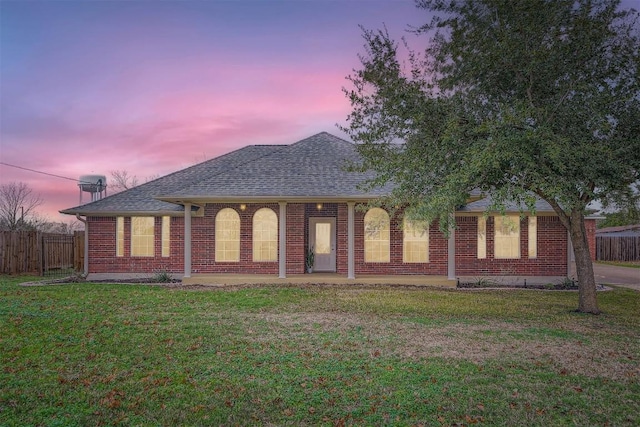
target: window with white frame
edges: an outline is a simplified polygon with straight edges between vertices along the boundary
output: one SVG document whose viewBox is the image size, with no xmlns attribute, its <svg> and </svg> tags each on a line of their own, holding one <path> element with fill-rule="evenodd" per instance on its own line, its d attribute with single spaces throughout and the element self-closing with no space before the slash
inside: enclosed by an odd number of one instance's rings
<svg viewBox="0 0 640 427">
<path fill-rule="evenodd" d="M 537 216 L 529 216 L 528 219 L 528 258 L 537 258 Z"/>
<path fill-rule="evenodd" d="M 217 213 L 215 220 L 215 258 L 216 262 L 240 262 L 240 219 L 239 215 L 234 209 L 228 208 L 224 208 Z"/>
<path fill-rule="evenodd" d="M 423 221 L 411 221 L 404 217 L 403 224 L 403 262 L 408 263 L 425 263 L 429 261 L 429 224 Z"/>
<path fill-rule="evenodd" d="M 518 214 L 511 214 L 507 215 L 494 217 L 494 258 L 501 259 L 513 259 L 520 258 L 520 218 Z"/>
<path fill-rule="evenodd" d="M 278 249 L 278 219 L 276 213 L 272 210 L 268 208 L 261 208 L 254 214 L 253 221 L 253 261 L 259 262 L 264 261 L 277 261 Z"/>
<path fill-rule="evenodd" d="M 117 217 L 116 220 L 116 257 L 124 257 L 124 217 Z"/>
<path fill-rule="evenodd" d="M 478 216 L 477 239 L 477 259 L 484 259 L 487 257 L 486 248 L 486 216 Z"/>
<path fill-rule="evenodd" d="M 170 216 L 163 216 L 162 219 L 161 237 L 162 245 L 162 257 L 169 257 L 170 255 Z"/>
<path fill-rule="evenodd" d="M 381 263 L 390 261 L 390 221 L 388 213 L 380 208 L 372 208 L 365 214 L 364 221 L 364 248 L 365 262 L 374 262 Z"/>
<path fill-rule="evenodd" d="M 154 257 L 154 217 L 131 217 L 131 256 L 148 257 Z"/>
</svg>

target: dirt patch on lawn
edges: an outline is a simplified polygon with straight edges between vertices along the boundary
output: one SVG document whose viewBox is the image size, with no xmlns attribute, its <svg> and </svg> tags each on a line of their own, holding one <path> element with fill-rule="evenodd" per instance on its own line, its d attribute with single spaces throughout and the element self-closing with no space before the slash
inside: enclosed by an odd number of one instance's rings
<svg viewBox="0 0 640 427">
<path fill-rule="evenodd" d="M 506 365 L 516 365 L 526 363 L 551 366 L 559 375 L 574 375 L 636 381 L 640 378 L 640 361 L 631 339 L 627 342 L 604 340 L 596 336 L 583 336 L 578 332 L 564 330 L 566 337 L 554 337 L 554 330 L 538 329 L 496 321 L 480 325 L 464 324 L 428 325 L 393 319 L 383 319 L 347 313 L 326 312 L 322 313 L 281 314 L 265 313 L 259 316 L 268 322 L 273 322 L 282 335 L 279 339 L 291 339 L 298 334 L 298 341 L 304 346 L 304 339 L 300 340 L 300 336 L 322 333 L 338 334 L 338 339 L 357 340 L 374 358 L 381 355 L 394 356 L 415 360 L 432 357 L 464 360 L 479 364 L 497 360 Z"/>
</svg>

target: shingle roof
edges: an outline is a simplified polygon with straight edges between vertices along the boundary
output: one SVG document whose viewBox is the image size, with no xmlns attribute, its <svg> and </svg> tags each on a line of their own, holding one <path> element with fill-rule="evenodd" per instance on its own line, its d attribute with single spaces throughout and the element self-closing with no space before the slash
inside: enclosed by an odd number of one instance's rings
<svg viewBox="0 0 640 427">
<path fill-rule="evenodd" d="M 459 212 L 485 212 L 492 202 L 492 198 L 486 197 L 485 198 L 472 202 L 458 209 Z M 537 199 L 535 205 L 536 212 L 555 212 L 549 203 L 541 199 Z M 522 206 L 512 202 L 506 204 L 505 209 L 508 212 L 528 211 L 528 209 L 523 204 Z"/>
<path fill-rule="evenodd" d="M 89 216 L 112 215 L 177 214 L 184 211 L 180 201 L 199 202 L 232 200 L 260 200 L 314 199 L 328 201 L 332 199 L 366 200 L 389 194 L 392 189 L 391 185 L 365 192 L 358 188 L 359 184 L 375 176 L 373 172 L 362 173 L 345 171 L 345 166 L 351 162 L 357 163 L 361 160 L 354 144 L 325 132 L 318 134 L 289 145 L 251 145 L 157 179 L 103 199 L 61 211 L 66 214 L 77 214 Z M 486 198 L 469 203 L 458 210 L 461 212 L 484 212 L 491 202 Z M 552 211 L 551 205 L 540 200 L 536 204 L 536 210 L 540 212 Z M 508 211 L 519 211 L 515 205 L 506 207 Z M 479 196 L 478 191 L 471 195 Z"/>
<path fill-rule="evenodd" d="M 344 168 L 349 161 L 358 161 L 359 157 L 353 144 L 330 134 L 323 132 L 290 145 L 256 145 L 248 146 L 227 154 L 94 202 L 61 211 L 66 214 L 101 215 L 144 213 L 168 213 L 184 211 L 182 206 L 168 201 L 200 199 L 250 198 L 289 197 L 330 198 L 349 197 L 364 199 L 384 195 L 390 191 L 390 186 L 366 193 L 358 189 L 358 184 L 374 175 L 370 173 L 360 173 L 346 172 Z"/>
<path fill-rule="evenodd" d="M 380 189 L 367 193 L 358 189 L 358 185 L 373 174 L 348 172 L 344 168 L 350 160 L 356 162 L 360 159 L 353 144 L 327 133 L 320 133 L 278 150 L 239 167 L 229 170 L 180 189 L 177 193 L 167 191 L 166 198 L 193 197 L 207 197 L 214 195 L 220 197 L 349 197 L 376 197 L 387 193 L 390 189 Z"/>
<path fill-rule="evenodd" d="M 223 173 L 281 149 L 283 145 L 260 146 L 256 145 L 246 147 L 165 176 L 122 192 L 107 197 L 103 199 L 79 206 L 61 211 L 67 214 L 97 214 L 171 212 L 183 212 L 182 206 L 155 199 L 164 194 L 178 191 L 183 187 Z"/>
</svg>

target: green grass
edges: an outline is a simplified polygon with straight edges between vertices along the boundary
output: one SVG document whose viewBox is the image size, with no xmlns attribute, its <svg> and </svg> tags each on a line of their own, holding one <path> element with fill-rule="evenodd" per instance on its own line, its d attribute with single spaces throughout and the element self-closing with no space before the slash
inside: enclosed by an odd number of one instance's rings
<svg viewBox="0 0 640 427">
<path fill-rule="evenodd" d="M 601 264 L 633 268 L 640 268 L 640 261 L 597 261 L 597 263 Z"/>
<path fill-rule="evenodd" d="M 576 292 L 498 291 L 447 291 L 439 290 L 272 287 L 219 290 L 192 290 L 153 286 L 78 284 L 21 288 L 17 283 L 28 279 L 0 276 L 0 426 L 46 425 L 424 425 L 640 425 L 640 292 L 620 288 L 599 294 L 600 316 L 581 315 L 572 311 L 577 305 Z"/>
</svg>

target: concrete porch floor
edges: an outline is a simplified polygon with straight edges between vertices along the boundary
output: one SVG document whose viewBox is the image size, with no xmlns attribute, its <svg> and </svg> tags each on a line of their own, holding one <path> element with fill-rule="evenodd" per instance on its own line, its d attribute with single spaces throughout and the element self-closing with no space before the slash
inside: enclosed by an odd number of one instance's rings
<svg viewBox="0 0 640 427">
<path fill-rule="evenodd" d="M 279 278 L 275 275 L 243 274 L 194 274 L 189 278 L 181 278 L 184 285 L 205 285 L 214 286 L 252 284 L 307 284 L 352 285 L 390 285 L 425 286 L 456 288 L 456 280 L 450 280 L 445 276 L 408 275 L 402 276 L 359 275 L 354 279 L 349 279 L 344 275 L 332 273 L 313 273 L 309 274 L 292 274 L 283 279 Z"/>
</svg>

